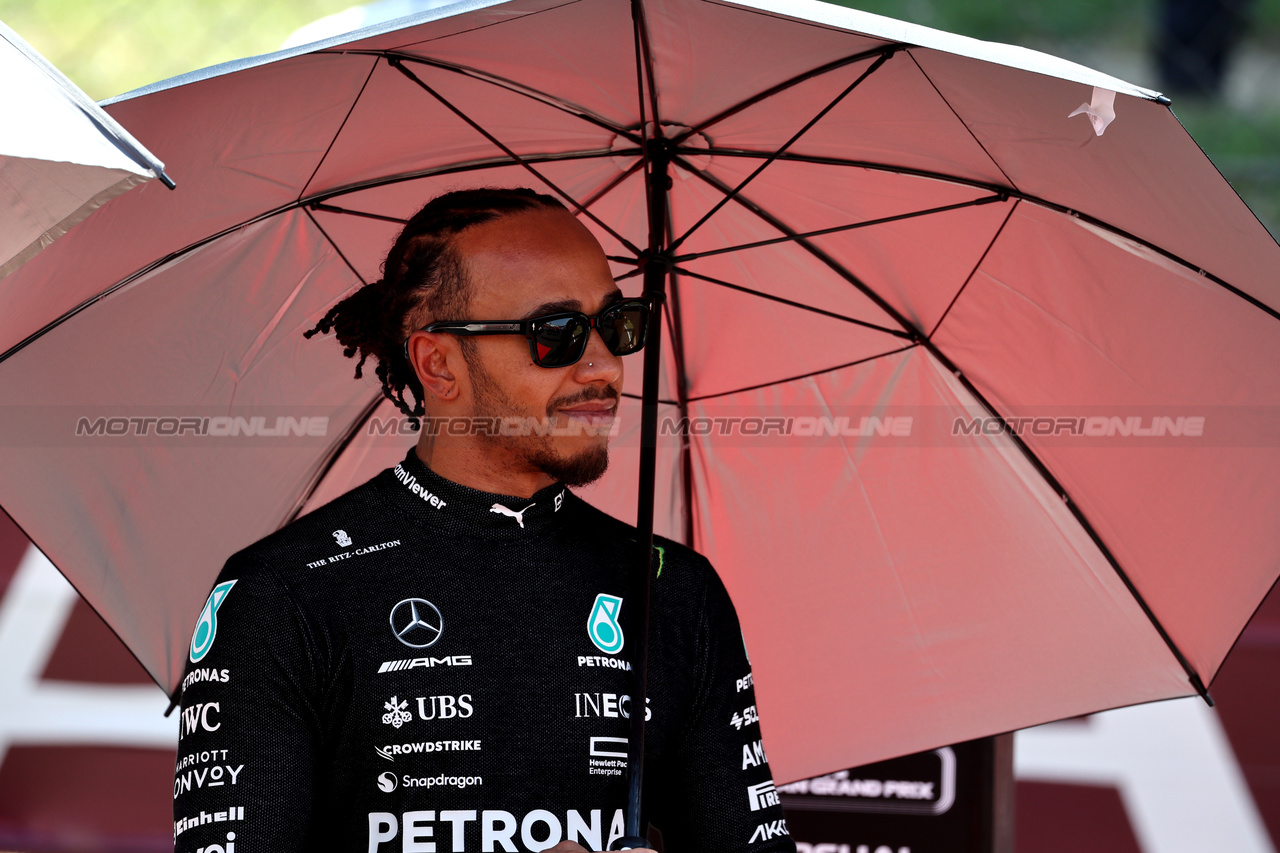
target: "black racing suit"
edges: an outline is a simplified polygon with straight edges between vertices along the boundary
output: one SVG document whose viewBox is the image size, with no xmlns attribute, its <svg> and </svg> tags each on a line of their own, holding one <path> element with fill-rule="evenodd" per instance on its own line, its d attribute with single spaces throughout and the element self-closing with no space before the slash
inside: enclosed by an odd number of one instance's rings
<svg viewBox="0 0 1280 853">
<path fill-rule="evenodd" d="M 624 832 L 631 639 L 619 627 L 620 612 L 631 605 L 626 578 L 634 562 L 636 531 L 592 507 L 558 484 L 524 500 L 474 491 L 434 475 L 412 451 L 403 463 L 230 558 L 198 622 L 182 687 L 181 733 L 174 787 L 175 848 L 194 853 L 253 853 L 326 850 L 435 853 L 536 851 L 567 838 L 599 851 Z M 667 851 L 794 851 L 765 760 L 748 662 L 732 603 L 706 559 L 677 543 L 659 539 L 653 563 L 645 781 L 646 820 L 661 830 Z"/>
</svg>

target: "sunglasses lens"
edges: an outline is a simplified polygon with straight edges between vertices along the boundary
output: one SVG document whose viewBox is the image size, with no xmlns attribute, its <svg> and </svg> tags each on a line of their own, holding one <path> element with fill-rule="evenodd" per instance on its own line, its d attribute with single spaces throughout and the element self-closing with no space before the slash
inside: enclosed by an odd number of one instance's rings
<svg viewBox="0 0 1280 853">
<path fill-rule="evenodd" d="M 592 322 L 583 314 L 571 314 L 536 320 L 531 330 L 535 364 L 545 367 L 560 367 L 576 363 L 585 353 Z M 616 304 L 600 314 L 595 325 L 604 343 L 611 353 L 620 356 L 634 353 L 643 348 L 649 313 L 647 303 L 637 300 Z"/>
<path fill-rule="evenodd" d="M 638 301 L 630 301 L 621 303 L 607 310 L 600 315 L 597 327 L 606 346 L 614 355 L 622 356 L 638 352 L 644 345 L 648 316 L 648 308 L 646 303 Z"/>
<path fill-rule="evenodd" d="M 533 340 L 535 352 L 535 361 L 538 365 L 546 367 L 556 367 L 574 363 L 579 359 L 585 350 L 589 329 L 584 317 L 578 316 L 560 317 L 539 321 L 533 331 Z"/>
</svg>

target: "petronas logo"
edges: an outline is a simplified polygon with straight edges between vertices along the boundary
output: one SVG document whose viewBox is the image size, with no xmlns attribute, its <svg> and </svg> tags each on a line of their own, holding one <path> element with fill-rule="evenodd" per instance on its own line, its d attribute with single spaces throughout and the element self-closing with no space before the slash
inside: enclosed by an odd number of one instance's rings
<svg viewBox="0 0 1280 853">
<path fill-rule="evenodd" d="M 200 615 L 192 640 L 190 650 L 190 662 L 199 663 L 212 648 L 217 630 L 216 613 L 237 580 L 229 580 L 214 587 Z"/>
<path fill-rule="evenodd" d="M 597 596 L 588 621 L 588 633 L 594 645 L 607 654 L 616 654 L 623 648 L 624 642 L 623 633 L 618 621 L 618 616 L 622 602 L 622 598 L 601 593 Z"/>
</svg>

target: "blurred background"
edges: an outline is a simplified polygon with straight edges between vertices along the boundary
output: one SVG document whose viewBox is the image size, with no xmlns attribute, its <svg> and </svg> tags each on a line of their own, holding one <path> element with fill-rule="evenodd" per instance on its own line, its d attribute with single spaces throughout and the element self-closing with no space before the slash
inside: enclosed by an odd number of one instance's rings
<svg viewBox="0 0 1280 853">
<path fill-rule="evenodd" d="M 176 720 L 162 717 L 167 701 L 114 636 L 5 517 L 0 513 L 0 849 L 20 851 L 155 851 L 172 849 L 171 796 Z M 1280 599 L 1274 593 L 1262 606 L 1211 686 L 1219 705 L 1211 711 L 1198 700 L 1182 700 L 1044 726 L 1016 736 L 1016 849 L 1021 853 L 1089 850 L 1104 853 L 1204 853 L 1229 850 L 1269 853 L 1280 845 Z M 1169 95 L 1176 115 L 1274 236 L 1280 233 L 1280 0 L 859 0 L 845 5 L 983 39 L 1015 43 L 1062 56 Z M 360 9 L 343 0 L 0 0 L 0 17 L 95 99 L 103 99 L 190 70 L 319 38 L 435 5 L 421 0 L 383 0 Z M 914 853 L 871 845 L 838 853 Z"/>
<path fill-rule="evenodd" d="M 1170 96 L 1177 116 L 1273 234 L 1280 233 L 1280 0 L 884 0 L 841 0 L 844 5 L 978 38 L 1023 45 L 1068 58 Z M 0 0 L 0 17 L 95 99 L 101 100 L 168 77 L 213 64 L 279 49 L 296 31 L 323 18 L 335 16 L 314 34 L 332 34 L 366 18 L 347 0 L 190 0 L 180 3 L 155 0 Z M 375 17 L 386 19 L 440 3 L 385 0 L 371 4 Z"/>
</svg>

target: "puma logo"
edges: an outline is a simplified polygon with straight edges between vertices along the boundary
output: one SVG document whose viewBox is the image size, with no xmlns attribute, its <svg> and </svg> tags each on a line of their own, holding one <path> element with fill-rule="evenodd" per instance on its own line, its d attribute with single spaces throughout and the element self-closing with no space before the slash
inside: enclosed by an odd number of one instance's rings
<svg viewBox="0 0 1280 853">
<path fill-rule="evenodd" d="M 524 512 L 536 505 L 536 502 L 517 512 L 510 509 L 500 504 L 496 503 L 491 507 L 491 512 L 505 515 L 516 519 L 522 529 L 524 528 L 523 519 L 522 517 Z"/>
</svg>

